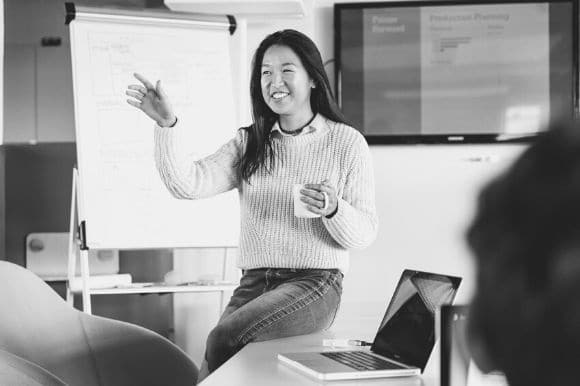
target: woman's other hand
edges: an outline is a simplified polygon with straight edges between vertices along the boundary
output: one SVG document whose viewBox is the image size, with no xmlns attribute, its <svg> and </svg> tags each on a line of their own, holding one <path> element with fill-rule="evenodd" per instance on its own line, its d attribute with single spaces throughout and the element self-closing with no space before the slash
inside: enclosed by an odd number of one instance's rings
<svg viewBox="0 0 580 386">
<path fill-rule="evenodd" d="M 173 126 L 177 120 L 174 114 L 167 96 L 162 88 L 159 79 L 155 86 L 140 74 L 135 73 L 134 76 L 141 84 L 133 84 L 128 86 L 126 93 L 132 99 L 127 99 L 127 103 L 139 109 L 155 121 L 159 126 L 164 127 Z"/>
</svg>

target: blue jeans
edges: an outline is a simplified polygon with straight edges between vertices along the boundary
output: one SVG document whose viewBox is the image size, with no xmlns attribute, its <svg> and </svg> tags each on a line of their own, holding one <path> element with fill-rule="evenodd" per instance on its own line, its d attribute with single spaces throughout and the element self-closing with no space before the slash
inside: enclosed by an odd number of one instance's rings
<svg viewBox="0 0 580 386">
<path fill-rule="evenodd" d="M 248 343 L 311 333 L 329 328 L 334 320 L 339 306 L 342 290 L 342 273 L 336 269 L 263 269 L 245 270 L 241 279 L 217 325 L 210 333 L 207 340 L 205 357 L 210 372 L 214 371 Z"/>
</svg>

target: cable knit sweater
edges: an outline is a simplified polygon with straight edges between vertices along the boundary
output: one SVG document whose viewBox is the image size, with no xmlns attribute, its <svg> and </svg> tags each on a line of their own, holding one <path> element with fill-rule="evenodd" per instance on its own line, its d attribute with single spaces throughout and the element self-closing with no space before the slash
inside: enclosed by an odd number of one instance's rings
<svg viewBox="0 0 580 386">
<path fill-rule="evenodd" d="M 375 191 L 372 162 L 368 146 L 364 138 L 358 131 L 344 124 L 331 121 L 318 114 L 310 124 L 310 129 L 303 134 L 295 136 L 284 136 L 272 131 L 272 145 L 276 157 L 271 174 L 262 168 L 252 175 L 249 184 L 238 177 L 236 166 L 245 148 L 247 136 L 246 128 L 239 129 L 235 137 L 210 156 L 181 166 L 174 148 L 173 128 L 155 127 L 155 155 L 157 168 L 163 181 L 171 193 L 177 198 L 192 199 L 203 198 L 234 189 L 239 190 L 241 217 L 239 267 L 243 269 L 264 268 L 328 269 L 337 268 L 346 273 L 349 265 L 347 248 L 365 248 L 375 239 L 378 226 L 375 204 Z M 299 183 L 321 183 L 326 178 L 336 189 L 338 201 L 338 212 L 330 218 L 298 218 L 294 216 L 292 192 L 293 185 Z"/>
</svg>

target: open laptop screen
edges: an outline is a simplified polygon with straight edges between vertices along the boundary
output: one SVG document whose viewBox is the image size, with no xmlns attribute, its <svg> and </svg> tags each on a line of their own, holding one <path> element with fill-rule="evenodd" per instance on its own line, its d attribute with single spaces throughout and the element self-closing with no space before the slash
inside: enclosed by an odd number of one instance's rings
<svg viewBox="0 0 580 386">
<path fill-rule="evenodd" d="M 371 348 L 373 352 L 419 368 L 423 371 L 435 342 L 435 314 L 438 307 L 452 302 L 454 298 L 461 279 L 456 277 L 410 270 L 404 270 L 387 310 Z"/>
</svg>

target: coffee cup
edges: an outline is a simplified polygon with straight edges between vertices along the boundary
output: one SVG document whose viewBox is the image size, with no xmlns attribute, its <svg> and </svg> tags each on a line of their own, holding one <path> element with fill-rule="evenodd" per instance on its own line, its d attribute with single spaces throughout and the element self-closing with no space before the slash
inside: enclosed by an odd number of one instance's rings
<svg viewBox="0 0 580 386">
<path fill-rule="evenodd" d="M 292 191 L 293 195 L 294 209 L 294 216 L 301 218 L 314 218 L 321 217 L 321 215 L 311 212 L 308 208 L 308 204 L 302 201 L 301 198 L 303 195 L 300 191 L 304 188 L 304 184 L 295 184 Z M 323 192 L 325 199 L 325 206 L 328 202 L 327 194 Z"/>
</svg>

